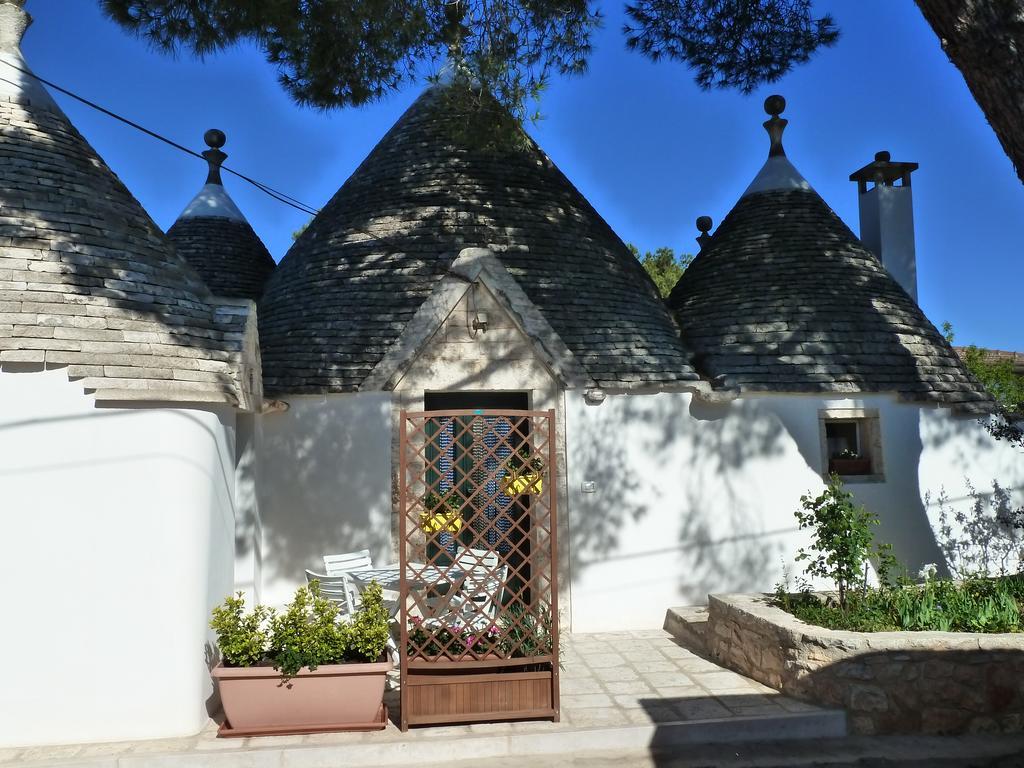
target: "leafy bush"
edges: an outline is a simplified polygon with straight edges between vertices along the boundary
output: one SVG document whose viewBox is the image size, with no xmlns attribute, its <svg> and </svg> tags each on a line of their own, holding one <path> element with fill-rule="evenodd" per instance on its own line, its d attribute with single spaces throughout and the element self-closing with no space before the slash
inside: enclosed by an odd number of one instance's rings
<svg viewBox="0 0 1024 768">
<path fill-rule="evenodd" d="M 250 614 L 244 614 L 245 604 L 243 593 L 239 591 L 236 596 L 228 596 L 222 605 L 213 610 L 210 626 L 217 634 L 217 643 L 225 665 L 233 667 L 245 667 L 257 665 L 264 661 L 269 638 L 265 625 L 267 618 L 273 613 L 272 609 L 262 606 L 256 606 Z"/>
<path fill-rule="evenodd" d="M 837 598 L 813 593 L 805 580 L 796 594 L 790 594 L 787 585 L 776 586 L 774 604 L 806 622 L 827 628 L 855 631 L 926 631 L 1014 632 L 1023 630 L 1024 574 L 994 579 L 977 577 L 956 581 L 935 578 L 936 566 L 928 565 L 922 570 L 923 584 L 913 585 L 904 577 L 895 585 L 888 578 L 896 564 L 888 545 L 874 545 L 870 526 L 879 524 L 876 516 L 853 504 L 852 495 L 843 489 L 840 479 L 832 474 L 826 491 L 818 496 L 801 496 L 802 509 L 795 513 L 801 528 L 813 529 L 813 554 L 801 549 L 796 559 L 809 562 L 804 573 L 831 579 L 837 585 Z M 1009 537 L 1010 545 L 994 542 L 996 528 L 1014 528 L 1007 493 L 996 484 L 991 503 L 995 514 L 986 517 L 983 499 L 971 489 L 976 520 L 957 512 L 956 520 L 964 530 L 964 540 L 952 537 L 944 495 L 939 499 L 941 532 L 946 541 L 942 547 L 952 565 L 973 568 L 995 562 L 1004 568 L 1011 552 L 1021 546 L 1016 534 Z M 868 589 L 865 565 L 872 552 L 877 558 L 881 586 Z"/>
<path fill-rule="evenodd" d="M 382 588 L 375 582 L 371 582 L 362 593 L 360 606 L 347 628 L 347 649 L 345 660 L 353 660 L 370 662 L 379 660 L 384 652 L 390 636 L 389 631 L 390 615 L 384 603 Z"/>
<path fill-rule="evenodd" d="M 321 595 L 318 582 L 314 581 L 306 587 L 300 588 L 282 613 L 270 617 L 269 657 L 274 667 L 286 677 L 292 677 L 304 666 L 312 670 L 323 664 L 339 663 L 345 660 L 349 645 L 348 627 L 337 622 L 338 606 Z"/>
<path fill-rule="evenodd" d="M 844 489 L 839 475 L 832 473 L 825 491 L 816 497 L 806 494 L 801 497 L 801 509 L 794 512 L 801 529 L 812 529 L 812 553 L 800 548 L 796 561 L 807 561 L 804 571 L 808 575 L 830 579 L 837 586 L 839 607 L 846 609 L 851 586 L 864 583 L 869 556 L 875 553 L 879 562 L 879 574 L 883 582 L 894 564 L 889 545 L 873 546 L 872 526 L 878 526 L 878 518 L 863 507 L 854 505 L 852 494 Z"/>
<path fill-rule="evenodd" d="M 502 643 L 508 657 L 527 657 L 550 654 L 553 646 L 551 613 L 545 608 L 536 613 L 529 611 L 520 604 L 514 603 L 500 617 L 503 638 Z"/>
<path fill-rule="evenodd" d="M 986 633 L 1023 631 L 1020 596 L 1024 591 L 1024 579 L 976 579 L 960 582 L 944 579 L 929 579 L 922 585 L 903 585 L 868 590 L 863 594 L 853 593 L 846 609 L 841 609 L 833 599 L 806 591 L 791 596 L 779 588 L 776 593 L 775 604 L 807 623 L 832 629 L 873 632 L 878 631 L 957 631 Z"/>
<path fill-rule="evenodd" d="M 502 654 L 498 644 L 498 628 L 492 627 L 483 632 L 477 631 L 466 625 L 458 624 L 428 629 L 423 626 L 423 620 L 418 617 L 412 617 L 409 632 L 408 652 L 410 656 L 436 657 L 446 654 L 456 660 L 463 658 L 472 658 L 471 652 L 481 656 L 491 653 Z"/>
<path fill-rule="evenodd" d="M 826 596 L 819 596 L 808 589 L 794 594 L 788 594 L 781 586 L 776 588 L 774 604 L 807 623 L 831 629 L 868 632 L 891 631 L 898 628 L 887 613 L 878 605 L 869 599 L 869 595 L 850 593 L 850 603 L 846 609 L 840 608 L 836 601 Z"/>
<path fill-rule="evenodd" d="M 364 592 L 360 607 L 350 623 L 338 622 L 338 607 L 320 593 L 319 582 L 313 581 L 307 586 L 300 587 L 291 601 L 280 614 L 264 606 L 256 606 L 250 614 L 245 615 L 243 594 L 227 598 L 222 605 L 214 609 L 210 626 L 217 634 L 217 641 L 226 666 L 243 667 L 270 664 L 286 678 L 292 677 L 302 668 L 316 669 L 319 665 L 352 662 L 371 662 L 380 660 L 388 640 L 389 614 L 384 606 L 381 588 L 373 581 Z"/>
<path fill-rule="evenodd" d="M 480 656 L 491 653 L 503 658 L 521 658 L 551 654 L 553 647 L 553 624 L 550 611 L 546 609 L 531 611 L 518 604 L 513 604 L 503 610 L 497 621 L 497 626 L 491 626 L 483 631 L 458 623 L 447 626 L 425 627 L 422 619 L 413 616 L 409 630 L 409 654 L 430 657 L 444 655 L 458 659 L 463 658 L 471 650 Z"/>
</svg>

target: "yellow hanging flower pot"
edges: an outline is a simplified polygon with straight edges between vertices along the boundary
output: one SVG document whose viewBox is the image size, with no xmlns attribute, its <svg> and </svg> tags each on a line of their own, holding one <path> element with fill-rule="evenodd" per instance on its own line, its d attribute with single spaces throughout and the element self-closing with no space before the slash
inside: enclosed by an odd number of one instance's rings
<svg viewBox="0 0 1024 768">
<path fill-rule="evenodd" d="M 436 512 L 432 514 L 425 512 L 421 513 L 421 528 L 428 533 L 434 534 L 443 532 L 456 533 L 460 531 L 463 523 L 460 513 L 456 509 L 444 512 Z"/>
<path fill-rule="evenodd" d="M 532 471 L 520 474 L 514 473 L 504 479 L 503 490 L 506 496 L 512 497 L 524 494 L 537 494 L 543 492 L 543 478 L 541 474 Z"/>
<path fill-rule="evenodd" d="M 420 514 L 420 527 L 428 534 L 446 533 L 457 533 L 461 530 L 463 523 L 461 511 L 456 500 L 449 498 L 443 499 L 436 494 L 432 492 L 426 495 L 423 500 L 425 508 Z"/>
</svg>

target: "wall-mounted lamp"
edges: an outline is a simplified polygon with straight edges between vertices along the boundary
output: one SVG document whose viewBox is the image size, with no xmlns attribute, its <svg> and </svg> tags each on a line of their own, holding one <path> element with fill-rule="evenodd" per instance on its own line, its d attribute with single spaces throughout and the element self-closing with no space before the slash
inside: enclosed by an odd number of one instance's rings
<svg viewBox="0 0 1024 768">
<path fill-rule="evenodd" d="M 585 403 L 589 405 L 599 405 L 605 400 L 606 394 L 601 388 L 593 388 L 585 391 L 584 396 Z"/>
<path fill-rule="evenodd" d="M 473 331 L 486 332 L 488 325 L 488 316 L 486 311 L 476 311 L 472 324 Z"/>
</svg>

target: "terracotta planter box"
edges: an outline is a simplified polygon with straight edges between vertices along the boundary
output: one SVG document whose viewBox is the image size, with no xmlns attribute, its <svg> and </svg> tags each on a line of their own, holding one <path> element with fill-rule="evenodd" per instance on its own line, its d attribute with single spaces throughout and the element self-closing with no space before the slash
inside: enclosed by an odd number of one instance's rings
<svg viewBox="0 0 1024 768">
<path fill-rule="evenodd" d="M 536 671 L 504 670 L 494 667 L 460 669 L 459 663 L 449 663 L 436 670 L 424 668 L 410 669 L 404 684 L 408 685 L 402 719 L 409 725 L 478 722 L 530 719 L 558 719 L 556 680 L 551 669 Z"/>
<path fill-rule="evenodd" d="M 234 731 L 272 730 L 279 732 L 283 729 L 323 729 L 333 726 L 366 726 L 379 717 L 387 674 L 393 667 L 391 661 L 320 666 L 314 672 L 305 667 L 294 677 L 283 681 L 279 672 L 270 667 L 229 668 L 219 665 L 211 671 L 217 683 L 226 718 Z"/>
<path fill-rule="evenodd" d="M 834 458 L 829 460 L 829 471 L 842 475 L 866 475 L 871 474 L 871 462 L 870 458 Z"/>
</svg>

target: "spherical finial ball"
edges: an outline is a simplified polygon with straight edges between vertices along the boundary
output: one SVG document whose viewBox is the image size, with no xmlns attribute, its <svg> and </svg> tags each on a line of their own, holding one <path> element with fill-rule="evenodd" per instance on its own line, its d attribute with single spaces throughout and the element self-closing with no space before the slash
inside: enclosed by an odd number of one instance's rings
<svg viewBox="0 0 1024 768">
<path fill-rule="evenodd" d="M 874 159 L 878 162 L 888 162 L 891 160 L 891 156 L 889 152 L 884 150 L 875 153 Z"/>
<path fill-rule="evenodd" d="M 223 147 L 226 142 L 226 136 L 224 132 L 218 129 L 210 129 L 204 133 L 204 141 L 210 148 L 219 149 Z"/>
<path fill-rule="evenodd" d="M 777 117 L 785 110 L 786 102 L 784 97 L 778 94 L 769 96 L 765 101 L 764 106 L 765 112 L 773 117 Z"/>
<path fill-rule="evenodd" d="M 707 234 L 713 225 L 713 219 L 709 216 L 701 216 L 696 219 L 696 225 L 699 231 L 704 234 Z"/>
</svg>

